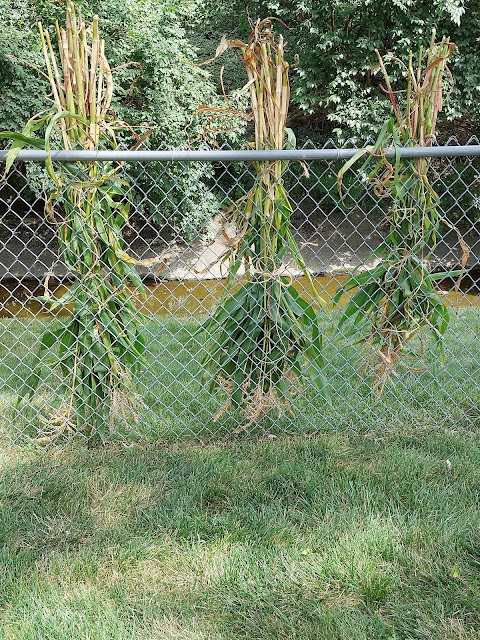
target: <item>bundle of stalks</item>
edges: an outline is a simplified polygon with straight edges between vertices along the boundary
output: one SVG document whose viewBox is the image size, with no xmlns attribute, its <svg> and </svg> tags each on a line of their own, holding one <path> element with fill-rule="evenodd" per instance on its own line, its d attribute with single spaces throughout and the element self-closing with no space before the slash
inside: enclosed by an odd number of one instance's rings
<svg viewBox="0 0 480 640">
<path fill-rule="evenodd" d="M 55 27 L 58 51 L 56 55 L 48 30 L 38 25 L 53 105 L 49 110 L 32 118 L 21 133 L 3 132 L 0 137 L 13 139 L 6 165 L 7 173 L 23 146 L 32 146 L 47 150 L 46 171 L 57 187 L 47 200 L 46 211 L 52 217 L 60 217 L 59 241 L 63 257 L 75 279 L 69 290 L 58 301 L 47 295 L 39 298 L 53 310 L 73 303 L 73 315 L 55 331 L 45 333 L 41 342 L 41 351 L 58 349 L 58 353 L 51 361 L 60 367 L 68 397 L 60 409 L 64 418 L 66 406 L 69 418 L 62 420 L 90 436 L 96 434 L 105 437 L 106 425 L 114 421 L 114 409 L 121 395 L 127 405 L 133 397 L 131 392 L 132 376 L 142 362 L 144 342 L 140 329 L 141 317 L 130 298 L 128 286 L 131 281 L 143 292 L 142 284 L 132 265 L 136 262 L 124 250 L 122 231 L 129 218 L 128 183 L 120 178 L 121 165 L 74 162 L 54 167 L 50 152 L 51 141 L 60 142 L 66 150 L 116 149 L 115 129 L 129 126 L 114 119 L 110 110 L 114 87 L 112 71 L 105 55 L 105 42 L 100 38 L 98 16 L 88 25 L 71 2 L 67 2 L 65 28 Z M 36 369 L 20 395 L 33 394 L 40 380 L 40 370 Z M 44 138 L 33 137 L 38 131 L 44 131 Z M 137 136 L 137 145 L 143 140 Z"/>
<path fill-rule="evenodd" d="M 397 151 L 393 164 L 386 156 L 385 150 L 391 148 L 398 149 L 403 146 L 430 146 L 434 141 L 437 118 L 442 109 L 446 85 L 452 85 L 452 79 L 446 63 L 456 46 L 445 37 L 437 44 L 433 32 L 430 46 L 426 52 L 420 49 L 415 70 L 412 51 L 406 64 L 395 58 L 407 74 L 407 86 L 405 91 L 394 91 L 383 59 L 377 50 L 379 62 L 377 69 L 381 69 L 395 115 L 382 128 L 374 145 L 361 150 L 343 166 L 338 175 L 338 186 L 340 194 L 343 176 L 362 156 L 369 156 L 361 168 L 362 173 L 373 157 L 375 164 L 368 178 L 379 198 L 390 197 L 393 201 L 388 217 L 389 231 L 384 242 L 374 255 L 383 257 L 375 268 L 354 275 L 337 293 L 333 301 L 337 303 L 344 291 L 359 288 L 347 306 L 340 320 L 340 327 L 351 317 L 356 325 L 366 318 L 370 327 L 367 343 L 374 346 L 374 390 L 379 397 L 395 365 L 400 362 L 409 342 L 424 328 L 434 335 L 442 359 L 443 355 L 443 336 L 450 322 L 448 309 L 436 291 L 435 282 L 442 278 L 462 275 L 462 270 L 448 273 L 431 274 L 427 263 L 437 241 L 441 219 L 437 206 L 438 198 L 429 181 L 430 158 L 403 159 Z M 461 241 L 463 252 L 462 269 L 469 255 L 465 244 Z"/>
<path fill-rule="evenodd" d="M 213 338 L 209 355 L 204 364 L 213 377 L 212 388 L 228 389 L 229 401 L 225 408 L 243 406 L 250 423 L 260 418 L 272 406 L 290 408 L 292 400 L 290 390 L 293 376 L 309 376 L 327 398 L 328 393 L 323 374 L 322 341 L 314 308 L 298 294 L 288 277 L 282 276 L 282 260 L 288 250 L 292 253 L 300 269 L 311 280 L 290 228 L 291 209 L 282 178 L 288 163 L 279 161 L 254 162 L 256 177 L 253 188 L 231 206 L 225 214 L 238 230 L 235 245 L 231 247 L 224 259 L 229 261 L 230 272 L 226 296 L 205 326 Z M 259 150 L 282 150 L 287 136 L 287 148 L 294 147 L 294 134 L 286 128 L 290 94 L 289 66 L 284 57 L 285 44 L 282 35 L 276 41 L 271 18 L 256 22 L 247 43 L 223 39 L 217 50 L 214 60 L 228 48 L 237 48 L 241 50 L 248 79 L 255 139 L 249 146 Z M 249 275 L 249 281 L 231 296 L 229 292 L 242 263 Z M 215 111 L 225 117 L 228 109 Z M 274 403 L 272 389 L 277 396 Z"/>
</svg>

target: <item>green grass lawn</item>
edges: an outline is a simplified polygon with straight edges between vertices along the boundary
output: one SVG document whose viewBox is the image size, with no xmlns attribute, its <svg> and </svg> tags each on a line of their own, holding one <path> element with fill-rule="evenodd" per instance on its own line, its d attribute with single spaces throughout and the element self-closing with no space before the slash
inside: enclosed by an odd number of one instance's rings
<svg viewBox="0 0 480 640">
<path fill-rule="evenodd" d="M 215 640 L 321 639 L 330 640 L 477 640 L 480 636 L 480 519 L 479 515 L 480 445 L 478 434 L 436 426 L 411 426 L 362 434 L 347 430 L 310 437 L 305 436 L 203 445 L 113 445 L 102 450 L 73 449 L 49 454 L 15 448 L 2 450 L 0 469 L 0 637 L 5 640 L 158 640 L 162 639 Z"/>
<path fill-rule="evenodd" d="M 405 361 L 414 368 L 397 368 L 398 377 L 393 376 L 380 401 L 376 402 L 368 382 L 359 383 L 359 375 L 366 352 L 360 353 L 353 336 L 348 341 L 332 332 L 332 322 L 324 318 L 326 375 L 331 387 L 332 407 L 326 406 L 320 395 L 312 385 L 305 385 L 296 398 L 293 417 L 287 413 L 279 417 L 274 409 L 247 430 L 246 435 L 256 437 L 269 433 L 276 435 L 350 429 L 367 431 L 402 428 L 406 425 L 471 428 L 479 424 L 480 384 L 480 355 L 478 351 L 478 336 L 480 332 L 480 308 L 466 308 L 454 316 L 445 341 L 446 355 L 444 364 L 439 363 L 432 340 L 426 342 L 426 355 L 420 360 Z M 136 409 L 137 421 L 118 422 L 113 432 L 108 435 L 109 441 L 199 441 L 230 437 L 236 428 L 245 424 L 246 420 L 238 413 L 226 412 L 216 423 L 212 419 L 225 402 L 225 398 L 208 393 L 208 385 L 202 382 L 202 360 L 204 356 L 204 335 L 197 332 L 200 319 L 164 319 L 152 317 L 145 326 L 148 365 L 139 374 L 134 388 L 139 397 Z M 0 438 L 22 444 L 36 440 L 41 435 L 42 419 L 46 420 L 61 403 L 60 379 L 48 366 L 43 369 L 42 381 L 31 401 L 16 406 L 17 395 L 34 366 L 35 357 L 46 320 L 11 319 L 0 322 Z"/>
<path fill-rule="evenodd" d="M 139 423 L 116 429 L 106 447 L 87 450 L 79 439 L 57 442 L 63 449 L 42 449 L 36 442 L 40 417 L 59 402 L 59 380 L 47 370 L 33 401 L 14 407 L 17 392 L 28 374 L 44 323 L 37 320 L 6 319 L 1 325 L 0 380 L 0 427 L 4 445 L 0 452 L 0 638 L 7 640 L 239 640 L 297 639 L 302 640 L 477 640 L 480 636 L 480 546 L 479 487 L 480 473 L 479 310 L 465 308 L 455 317 L 446 340 L 446 362 L 435 369 L 435 356 L 427 351 L 423 371 L 404 370 L 376 404 L 366 383 L 359 384 L 356 348 L 328 333 L 325 347 L 334 405 L 328 408 L 310 387 L 297 398 L 296 417 L 268 415 L 246 433 L 233 434 L 242 417 L 233 414 L 211 421 L 222 400 L 209 395 L 201 382 L 202 336 L 191 337 L 199 322 L 151 319 L 147 326 L 149 363 L 137 381 Z"/>
</svg>

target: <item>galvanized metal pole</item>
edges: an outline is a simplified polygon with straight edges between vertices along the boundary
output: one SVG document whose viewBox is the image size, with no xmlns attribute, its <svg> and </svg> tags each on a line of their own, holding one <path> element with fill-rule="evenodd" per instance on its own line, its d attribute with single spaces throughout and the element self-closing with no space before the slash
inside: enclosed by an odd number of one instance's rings
<svg viewBox="0 0 480 640">
<path fill-rule="evenodd" d="M 222 162 L 280 160 L 303 161 L 322 160 L 329 161 L 350 159 L 359 151 L 358 147 L 348 149 L 315 149 L 272 151 L 240 150 L 236 151 L 226 150 L 183 150 L 129 151 L 52 151 L 51 156 L 54 161 L 61 162 L 81 161 L 88 162 L 93 161 L 104 162 L 108 161 L 145 163 L 150 162 Z M 399 150 L 401 156 L 405 158 L 430 157 L 457 157 L 462 156 L 469 157 L 480 156 L 480 145 L 464 145 L 462 146 L 404 147 Z M 38 150 L 22 150 L 17 157 L 17 161 L 25 161 L 44 162 L 47 156 L 46 152 Z M 395 158 L 395 151 L 390 149 L 385 151 L 388 158 Z M 0 161 L 5 160 L 7 156 L 7 151 L 0 151 Z"/>
</svg>

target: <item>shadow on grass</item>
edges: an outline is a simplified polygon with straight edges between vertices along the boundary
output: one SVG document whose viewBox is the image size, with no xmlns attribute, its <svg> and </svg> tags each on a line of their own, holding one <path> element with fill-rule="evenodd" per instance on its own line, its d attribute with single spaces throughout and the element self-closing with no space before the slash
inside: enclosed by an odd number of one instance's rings
<svg viewBox="0 0 480 640">
<path fill-rule="evenodd" d="M 414 429 L 400 433 L 376 432 L 367 437 L 352 433 L 206 446 L 120 447 L 94 451 L 76 450 L 52 454 L 13 450 L 4 452 L 0 478 L 0 557 L 4 569 L 0 572 L 0 630 L 2 637 L 19 639 L 89 637 L 97 639 L 208 638 L 285 638 L 304 639 L 477 638 L 480 630 L 478 581 L 480 551 L 478 495 L 471 492 L 479 480 L 480 446 L 476 434 Z"/>
</svg>

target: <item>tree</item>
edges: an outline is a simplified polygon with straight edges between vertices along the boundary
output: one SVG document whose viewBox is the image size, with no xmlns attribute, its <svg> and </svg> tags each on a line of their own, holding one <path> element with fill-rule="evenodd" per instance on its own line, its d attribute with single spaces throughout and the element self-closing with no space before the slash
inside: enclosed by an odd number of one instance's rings
<svg viewBox="0 0 480 640">
<path fill-rule="evenodd" d="M 461 116 L 478 121 L 480 117 L 480 66 L 470 63 L 480 55 L 479 23 L 480 19 L 480 6 L 476 0 L 440 0 L 434 3 L 428 0 L 232 0 L 222 4 L 222 15 L 212 12 L 213 0 L 205 0 L 203 9 L 213 29 L 217 23 L 220 29 L 226 27 L 225 14 L 235 24 L 237 35 L 241 24 L 244 33 L 248 32 L 248 19 L 273 15 L 280 17 L 289 28 L 285 31 L 291 51 L 299 54 L 299 61 L 292 82 L 292 104 L 291 123 L 300 123 L 308 118 L 308 122 L 328 135 L 333 132 L 341 140 L 351 136 L 358 140 L 368 138 L 386 118 L 389 107 L 388 97 L 380 90 L 380 76 L 372 74 L 371 69 L 376 66 L 375 48 L 382 54 L 389 52 L 401 59 L 408 58 L 409 49 L 416 50 L 421 43 L 428 40 L 434 26 L 439 35 L 448 34 L 458 47 L 452 59 L 452 72 L 456 81 L 455 91 L 446 104 L 443 119 L 452 120 Z M 392 65 L 391 74 L 394 83 L 401 73 L 400 68 Z"/>
</svg>

